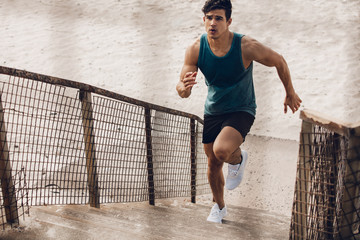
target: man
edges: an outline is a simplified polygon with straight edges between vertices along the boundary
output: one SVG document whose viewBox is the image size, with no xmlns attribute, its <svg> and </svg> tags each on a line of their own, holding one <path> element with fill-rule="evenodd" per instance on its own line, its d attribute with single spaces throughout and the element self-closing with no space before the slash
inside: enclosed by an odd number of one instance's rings
<svg viewBox="0 0 360 240">
<path fill-rule="evenodd" d="M 252 38 L 230 31 L 232 5 L 230 0 L 207 0 L 202 10 L 204 14 L 203 20 L 206 32 L 191 45 L 186 50 L 184 63 L 176 89 L 182 98 L 186 98 L 190 96 L 192 88 L 196 83 L 196 77 L 199 67 L 204 76 L 209 90 L 205 104 L 203 138 L 204 149 L 208 159 L 208 178 L 215 203 L 207 220 L 213 222 L 222 223 L 222 219 L 228 213 L 224 200 L 224 187 L 225 183 L 222 168 L 224 162 L 228 163 L 228 175 L 226 181 L 226 188 L 231 190 L 237 187 L 241 182 L 248 156 L 246 152 L 240 148 L 255 119 L 256 107 L 252 73 L 253 60 L 269 67 L 276 67 L 279 76 L 285 88 L 286 94 L 284 105 L 284 113 L 288 106 L 294 114 L 300 106 L 301 100 L 295 92 L 292 83 L 289 70 L 286 62 L 282 56 Z"/>
</svg>

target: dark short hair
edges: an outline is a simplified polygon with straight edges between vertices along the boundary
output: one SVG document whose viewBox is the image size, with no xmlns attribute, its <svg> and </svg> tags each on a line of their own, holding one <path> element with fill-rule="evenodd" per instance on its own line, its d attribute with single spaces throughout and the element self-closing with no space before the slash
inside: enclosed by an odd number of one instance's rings
<svg viewBox="0 0 360 240">
<path fill-rule="evenodd" d="M 207 0 L 204 5 L 202 9 L 203 13 L 205 14 L 213 10 L 220 9 L 224 9 L 225 11 L 226 20 L 228 21 L 231 17 L 232 9 L 232 5 L 230 0 Z"/>
</svg>

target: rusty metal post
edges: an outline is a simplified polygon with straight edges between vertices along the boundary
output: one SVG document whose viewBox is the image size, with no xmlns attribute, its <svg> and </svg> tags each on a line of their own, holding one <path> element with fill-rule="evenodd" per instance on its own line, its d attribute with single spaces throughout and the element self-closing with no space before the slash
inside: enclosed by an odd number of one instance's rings
<svg viewBox="0 0 360 240">
<path fill-rule="evenodd" d="M 18 215 L 15 186 L 12 177 L 12 171 L 6 137 L 6 129 L 5 125 L 3 108 L 1 98 L 1 93 L 0 95 L 0 175 L 2 191 L 3 199 L 3 205 L 5 209 L 6 217 L 7 222 L 11 224 L 19 222 Z"/>
<path fill-rule="evenodd" d="M 196 128 L 195 119 L 190 119 L 190 134 L 191 156 L 191 201 L 192 203 L 196 203 Z"/>
<path fill-rule="evenodd" d="M 359 196 L 360 188 L 360 137 L 353 134 L 349 137 L 347 156 L 346 163 L 346 168 L 344 186 L 344 194 L 343 198 L 342 203 L 343 212 L 342 221 L 339 227 L 339 234 L 342 239 L 355 239 L 355 235 L 357 235 L 359 230 L 359 216 L 360 194 Z"/>
<path fill-rule="evenodd" d="M 85 151 L 86 159 L 87 175 L 88 181 L 87 179 L 89 190 L 89 196 L 90 206 L 93 207 L 100 208 L 100 196 L 98 186 L 97 163 L 96 158 L 95 137 L 94 130 L 93 111 L 92 106 L 91 93 L 83 91 L 80 91 L 79 97 L 81 102 L 82 110 L 82 118 L 84 134 Z"/>
<path fill-rule="evenodd" d="M 313 125 L 310 123 L 303 120 L 302 123 L 302 127 L 300 137 L 300 147 L 299 152 L 298 167 L 296 185 L 296 196 L 295 215 L 295 219 L 296 225 L 294 231 L 294 239 L 306 239 L 307 237 L 308 223 L 307 219 L 308 215 L 308 193 L 309 189 L 308 185 L 310 174 L 311 148 Z"/>
<path fill-rule="evenodd" d="M 154 182 L 153 161 L 152 143 L 152 139 L 151 130 L 152 132 L 151 123 L 151 112 L 150 108 L 145 108 L 145 127 L 146 139 L 147 157 L 147 161 L 148 181 L 149 201 L 150 206 L 151 205 L 155 205 L 155 193 Z"/>
</svg>

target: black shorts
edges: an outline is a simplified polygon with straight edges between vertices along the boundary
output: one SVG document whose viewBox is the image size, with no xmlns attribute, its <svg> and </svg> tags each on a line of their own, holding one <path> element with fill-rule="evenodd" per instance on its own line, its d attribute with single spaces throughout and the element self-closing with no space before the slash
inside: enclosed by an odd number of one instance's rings
<svg viewBox="0 0 360 240">
<path fill-rule="evenodd" d="M 213 116 L 209 115 L 204 115 L 204 121 L 203 138 L 202 143 L 206 144 L 214 142 L 216 138 L 222 129 L 226 126 L 230 126 L 236 129 L 242 136 L 244 140 L 254 122 L 255 118 L 252 114 L 246 112 L 240 111 L 242 112 L 236 112 Z"/>
</svg>

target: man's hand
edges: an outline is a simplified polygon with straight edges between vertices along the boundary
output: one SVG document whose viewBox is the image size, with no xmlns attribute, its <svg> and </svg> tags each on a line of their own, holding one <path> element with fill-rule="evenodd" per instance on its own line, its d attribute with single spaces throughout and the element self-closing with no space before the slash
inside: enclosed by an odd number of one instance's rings
<svg viewBox="0 0 360 240">
<path fill-rule="evenodd" d="M 296 93 L 295 92 L 292 94 L 287 94 L 284 101 L 284 111 L 285 115 L 287 112 L 287 108 L 289 105 L 289 107 L 292 111 L 294 114 L 300 107 L 300 105 L 302 101 Z"/>
<path fill-rule="evenodd" d="M 197 72 L 187 72 L 184 77 L 181 81 L 183 82 L 186 89 L 187 90 L 192 88 L 197 82 L 194 80 L 196 80 Z"/>
<path fill-rule="evenodd" d="M 184 76 L 180 81 L 178 84 L 177 88 L 178 92 L 181 97 L 185 98 L 190 96 L 192 87 L 196 84 L 197 84 L 196 80 L 197 72 L 186 72 Z"/>
</svg>

